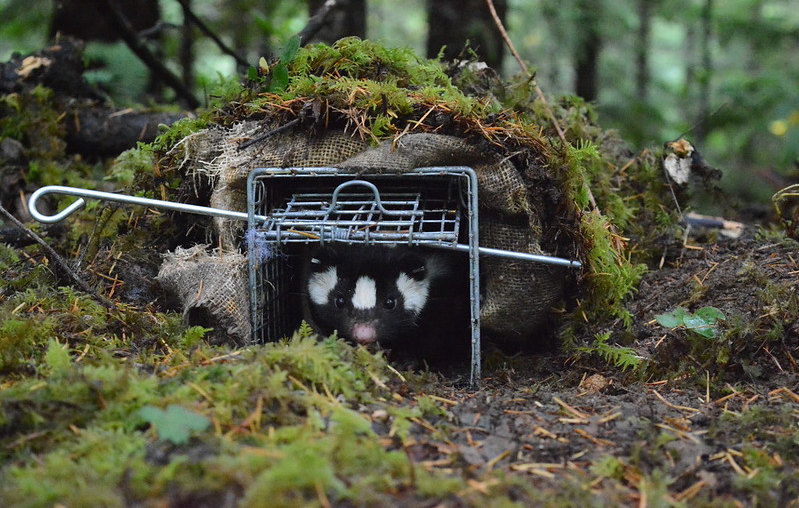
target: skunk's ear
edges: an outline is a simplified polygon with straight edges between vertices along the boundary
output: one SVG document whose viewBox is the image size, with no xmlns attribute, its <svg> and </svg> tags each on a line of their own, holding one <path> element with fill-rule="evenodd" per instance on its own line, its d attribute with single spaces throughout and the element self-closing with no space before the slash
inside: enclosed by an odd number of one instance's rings
<svg viewBox="0 0 799 508">
<path fill-rule="evenodd" d="M 406 254 L 408 255 L 403 256 L 400 262 L 400 270 L 415 280 L 423 280 L 427 275 L 427 269 L 424 257 L 412 253 Z"/>
</svg>

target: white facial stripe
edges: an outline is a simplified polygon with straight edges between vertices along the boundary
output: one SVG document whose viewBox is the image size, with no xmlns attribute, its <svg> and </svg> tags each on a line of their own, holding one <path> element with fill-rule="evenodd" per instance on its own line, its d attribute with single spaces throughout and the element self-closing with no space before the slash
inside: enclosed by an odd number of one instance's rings
<svg viewBox="0 0 799 508">
<path fill-rule="evenodd" d="M 376 303 L 376 286 L 375 282 L 372 278 L 365 276 L 361 276 L 356 282 L 354 294 L 352 298 L 352 303 L 355 309 L 370 309 L 375 307 Z"/>
<path fill-rule="evenodd" d="M 334 289 L 338 281 L 337 272 L 336 267 L 331 267 L 323 272 L 315 273 L 309 278 L 308 287 L 308 291 L 312 301 L 318 305 L 324 305 L 328 303 L 329 296 L 330 292 Z"/>
<path fill-rule="evenodd" d="M 403 296 L 405 309 L 418 314 L 423 308 L 426 303 L 429 291 L 429 279 L 417 280 L 410 277 L 405 273 L 401 273 L 396 282 L 398 289 Z"/>
</svg>

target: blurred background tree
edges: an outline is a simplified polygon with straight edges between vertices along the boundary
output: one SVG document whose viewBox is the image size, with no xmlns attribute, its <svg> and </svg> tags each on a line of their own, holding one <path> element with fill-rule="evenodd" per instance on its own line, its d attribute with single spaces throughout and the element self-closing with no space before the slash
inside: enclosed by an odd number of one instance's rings
<svg viewBox="0 0 799 508">
<path fill-rule="evenodd" d="M 537 68 L 537 79 L 548 95 L 577 94 L 595 104 L 602 125 L 617 128 L 637 151 L 684 135 L 695 143 L 710 163 L 725 170 L 724 186 L 745 200 L 766 206 L 768 195 L 798 178 L 799 140 L 799 10 L 794 0 L 493 0 L 523 58 Z M 109 2 L 116 2 L 149 48 L 203 101 L 212 85 L 245 73 L 243 62 L 256 63 L 259 57 L 277 55 L 282 44 L 305 26 L 310 16 L 325 3 L 321 0 L 60 0 L 56 1 L 0 0 L 0 62 L 8 59 L 12 52 L 32 52 L 46 45 L 53 31 L 71 32 L 87 40 L 88 77 L 119 105 L 175 101 L 172 91 L 162 85 L 113 33 L 104 28 L 103 12 Z M 332 41 L 344 35 L 363 35 L 396 46 L 411 46 L 421 55 L 454 58 L 469 54 L 464 47 L 509 77 L 520 71 L 501 43 L 483 0 L 349 0 L 313 40 Z M 192 12 L 242 60 L 238 63 L 193 24 L 187 21 Z"/>
</svg>

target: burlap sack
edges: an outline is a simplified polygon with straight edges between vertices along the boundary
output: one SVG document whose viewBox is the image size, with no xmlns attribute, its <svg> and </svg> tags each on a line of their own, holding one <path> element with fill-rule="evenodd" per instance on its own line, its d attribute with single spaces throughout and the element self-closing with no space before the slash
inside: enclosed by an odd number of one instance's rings
<svg viewBox="0 0 799 508">
<path fill-rule="evenodd" d="M 480 245 L 540 255 L 541 211 L 536 209 L 542 201 L 535 196 L 536 189 L 526 182 L 525 168 L 518 168 L 509 160 L 479 149 L 458 137 L 436 134 L 408 134 L 371 148 L 359 137 L 338 131 L 329 131 L 312 137 L 301 130 L 273 136 L 244 150 L 238 150 L 239 140 L 254 137 L 275 127 L 267 123 L 250 121 L 238 124 L 228 129 L 212 128 L 184 140 L 184 163 L 191 174 L 213 178 L 215 182 L 211 206 L 234 210 L 246 210 L 246 177 L 252 169 L 260 167 L 306 167 L 335 166 L 354 173 L 360 171 L 402 173 L 417 167 L 434 166 L 470 166 L 477 172 L 480 210 Z M 534 340 L 536 331 L 546 319 L 552 306 L 562 298 L 566 270 L 527 262 L 513 261 L 483 256 L 481 260 L 482 297 L 481 314 L 483 331 L 496 339 L 516 341 Z M 243 245 L 245 223 L 217 218 L 215 224 L 223 250 L 234 251 Z M 245 269 L 240 283 L 224 285 L 226 291 L 239 290 L 239 294 L 229 294 L 222 300 L 239 302 L 233 307 L 247 314 L 248 298 Z M 187 279 L 188 288 L 178 288 L 178 293 L 191 297 L 191 288 L 197 288 L 198 282 Z M 246 322 L 246 316 L 230 316 L 226 322 Z M 219 308 L 215 313 L 222 314 L 230 310 Z M 172 258 L 164 264 L 178 262 Z"/>
<path fill-rule="evenodd" d="M 230 342 L 243 345 L 251 342 L 251 326 L 249 316 L 249 302 L 247 284 L 247 258 L 239 253 L 207 253 L 208 245 L 198 245 L 188 249 L 179 248 L 173 253 L 167 254 L 156 278 L 165 289 L 177 297 L 182 305 L 184 317 L 192 315 L 204 325 L 214 328 L 212 342 Z"/>
</svg>

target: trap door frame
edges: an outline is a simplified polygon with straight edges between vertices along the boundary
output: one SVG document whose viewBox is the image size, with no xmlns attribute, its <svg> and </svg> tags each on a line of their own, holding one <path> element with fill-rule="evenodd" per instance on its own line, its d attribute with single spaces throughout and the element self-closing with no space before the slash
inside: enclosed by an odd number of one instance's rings
<svg viewBox="0 0 799 508">
<path fill-rule="evenodd" d="M 458 204 L 466 212 L 469 262 L 470 324 L 471 357 L 470 364 L 470 385 L 475 386 L 479 382 L 481 374 L 480 298 L 479 259 L 478 181 L 476 173 L 473 168 L 465 166 L 435 166 L 417 168 L 401 173 L 369 173 L 345 171 L 339 168 L 327 167 L 255 168 L 247 177 L 247 238 L 254 239 L 257 228 L 264 223 L 263 215 L 270 219 L 270 213 L 258 213 L 257 207 L 262 206 L 266 192 L 259 198 L 256 194 L 256 185 L 260 179 L 265 182 L 273 178 L 315 178 L 334 177 L 352 179 L 368 178 L 373 180 L 406 179 L 410 177 L 450 176 L 461 178 L 465 182 L 467 202 Z M 261 342 L 260 331 L 263 327 L 263 316 L 259 316 L 258 274 L 264 263 L 256 248 L 248 245 L 247 250 L 250 297 L 250 308 L 253 339 L 257 342 Z M 410 236 L 407 241 L 399 241 L 395 243 L 451 249 L 456 249 L 455 244 L 425 240 L 413 240 Z M 278 245 L 282 244 L 279 239 L 265 241 Z M 306 243 L 321 242 L 309 238 Z M 371 245 L 367 240 L 362 242 L 349 242 Z"/>
</svg>

